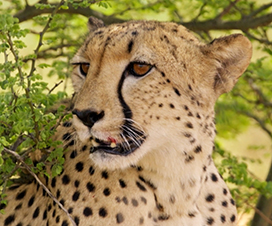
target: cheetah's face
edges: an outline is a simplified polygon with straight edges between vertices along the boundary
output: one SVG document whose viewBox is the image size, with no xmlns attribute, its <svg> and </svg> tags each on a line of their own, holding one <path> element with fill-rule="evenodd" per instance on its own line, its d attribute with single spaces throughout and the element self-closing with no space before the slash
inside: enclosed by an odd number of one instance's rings
<svg viewBox="0 0 272 226">
<path fill-rule="evenodd" d="M 197 130 L 200 120 L 213 112 L 213 106 L 216 99 L 221 93 L 229 91 L 247 66 L 250 56 L 240 56 L 251 50 L 247 39 L 241 36 L 232 36 L 207 45 L 200 44 L 195 37 L 183 27 L 173 23 L 146 22 L 142 21 L 113 25 L 106 27 L 100 27 L 92 31 L 84 44 L 73 59 L 74 69 L 72 78 L 77 96 L 74 111 L 74 122 L 80 141 L 92 140 L 93 146 L 91 157 L 100 167 L 117 168 L 123 168 L 135 163 L 148 152 L 165 149 L 167 153 L 169 146 L 186 145 L 182 138 L 188 131 Z M 211 127 L 207 134 L 212 140 L 214 133 Z"/>
</svg>

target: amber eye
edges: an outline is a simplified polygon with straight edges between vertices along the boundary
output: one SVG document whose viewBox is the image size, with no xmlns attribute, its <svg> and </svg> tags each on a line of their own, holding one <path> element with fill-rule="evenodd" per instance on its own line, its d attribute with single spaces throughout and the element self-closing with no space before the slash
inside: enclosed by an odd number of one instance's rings
<svg viewBox="0 0 272 226">
<path fill-rule="evenodd" d="M 141 77 L 147 74 L 153 67 L 154 66 L 144 63 L 140 63 L 134 62 L 129 65 L 129 69 L 131 74 L 137 77 Z"/>
<path fill-rule="evenodd" d="M 89 65 L 90 67 L 89 63 L 80 63 L 79 65 L 79 69 L 81 74 L 86 77 L 89 69 Z"/>
</svg>

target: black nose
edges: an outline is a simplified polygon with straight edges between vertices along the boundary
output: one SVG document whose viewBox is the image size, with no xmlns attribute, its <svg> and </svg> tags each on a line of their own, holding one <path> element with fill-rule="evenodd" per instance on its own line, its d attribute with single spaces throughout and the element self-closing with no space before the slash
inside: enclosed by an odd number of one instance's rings
<svg viewBox="0 0 272 226">
<path fill-rule="evenodd" d="M 104 117 L 104 111 L 102 111 L 99 113 L 94 111 L 88 110 L 84 110 L 80 111 L 76 109 L 75 109 L 71 112 L 74 114 L 81 120 L 83 124 L 91 128 L 95 123 Z"/>
</svg>

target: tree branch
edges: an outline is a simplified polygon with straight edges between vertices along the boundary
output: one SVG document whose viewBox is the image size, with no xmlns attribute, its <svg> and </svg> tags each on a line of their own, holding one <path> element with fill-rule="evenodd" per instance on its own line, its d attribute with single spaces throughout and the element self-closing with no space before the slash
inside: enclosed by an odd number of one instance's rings
<svg viewBox="0 0 272 226">
<path fill-rule="evenodd" d="M 272 20 L 272 13 L 270 13 L 263 16 L 258 17 L 254 18 L 253 17 L 247 18 L 242 18 L 241 20 L 233 21 L 224 21 L 226 22 L 217 19 L 205 20 L 207 21 L 190 22 L 180 23 L 189 29 L 193 31 L 199 31 L 220 30 L 231 30 L 235 29 L 245 31 L 262 26 L 268 25 Z"/>
<path fill-rule="evenodd" d="M 68 3 L 68 5 L 69 9 L 62 9 L 58 10 L 58 13 L 63 14 L 63 13 L 72 14 L 79 14 L 84 16 L 87 17 L 93 16 L 104 21 L 105 24 L 124 22 L 124 20 L 119 19 L 115 17 L 110 16 L 106 16 L 101 13 L 98 12 L 89 8 L 78 7 L 76 8 L 73 7 L 72 4 Z M 31 19 L 36 16 L 44 14 L 51 14 L 54 9 L 48 9 L 46 8 L 42 9 L 38 9 L 33 5 L 31 6 L 27 5 L 24 10 L 22 10 L 15 14 L 14 17 L 18 18 L 20 23 L 28 20 Z M 56 7 L 59 4 L 51 4 L 51 5 Z"/>
<path fill-rule="evenodd" d="M 199 31 L 220 30 L 231 30 L 235 29 L 245 31 L 262 26 L 268 25 L 272 20 L 272 12 L 265 15 L 257 17 L 253 17 L 259 12 L 255 12 L 254 14 L 246 16 L 239 20 L 227 21 L 223 21 L 219 18 L 215 18 L 210 20 L 202 21 L 198 21 L 182 22 L 181 24 L 193 31 Z M 104 21 L 105 25 L 106 24 L 118 23 L 126 21 L 112 16 L 107 16 L 103 14 L 88 8 L 79 7 L 75 9 L 71 4 L 68 4 L 69 9 L 65 10 L 61 8 L 57 13 L 78 14 L 88 17 L 93 16 Z M 18 12 L 13 16 L 18 18 L 20 22 L 26 21 L 38 15 L 44 14 L 48 14 L 52 13 L 53 9 L 38 9 L 34 6 L 27 5 L 24 10 Z M 259 11 L 264 9 L 259 8 Z M 232 4 L 229 5 L 232 6 L 236 1 Z M 51 4 L 53 6 L 57 4 Z M 268 4 L 266 7 L 270 6 Z"/>
</svg>

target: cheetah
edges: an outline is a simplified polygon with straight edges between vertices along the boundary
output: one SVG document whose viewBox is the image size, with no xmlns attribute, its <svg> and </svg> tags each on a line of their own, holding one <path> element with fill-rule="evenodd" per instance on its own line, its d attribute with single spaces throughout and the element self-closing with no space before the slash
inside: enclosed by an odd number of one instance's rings
<svg viewBox="0 0 272 226">
<path fill-rule="evenodd" d="M 66 226 L 70 225 L 89 226 L 121 225 L 134 226 L 138 225 L 155 226 L 237 226 L 237 216 L 235 204 L 225 183 L 218 173 L 211 157 L 214 146 L 214 138 L 216 133 L 214 118 L 214 105 L 217 98 L 222 94 L 230 91 L 249 64 L 252 53 L 251 42 L 239 33 L 216 39 L 208 44 L 202 43 L 184 27 L 172 22 L 142 21 L 133 21 L 105 26 L 100 20 L 90 18 L 88 24 L 90 31 L 85 41 L 72 60 L 73 69 L 72 80 L 76 95 L 74 104 L 72 121 L 66 122 L 59 126 L 54 139 L 63 141 L 65 164 L 61 175 L 53 178 L 39 176 L 42 181 L 67 212 L 65 213 L 36 180 L 26 184 L 13 184 L 7 192 L 7 206 L 1 205 L 6 214 L 0 216 L 0 225 L 9 226 Z"/>
</svg>

